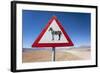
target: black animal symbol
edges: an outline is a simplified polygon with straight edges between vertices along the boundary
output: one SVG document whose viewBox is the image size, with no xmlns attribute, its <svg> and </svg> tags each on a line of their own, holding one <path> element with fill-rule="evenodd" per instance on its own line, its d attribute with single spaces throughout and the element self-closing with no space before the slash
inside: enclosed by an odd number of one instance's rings
<svg viewBox="0 0 100 73">
<path fill-rule="evenodd" d="M 61 38 L 61 33 L 62 35 L 61 31 L 54 31 L 52 27 L 50 27 L 49 31 L 51 31 L 52 36 L 52 40 L 54 40 L 54 35 L 58 35 L 59 38 L 57 39 L 60 40 Z"/>
</svg>

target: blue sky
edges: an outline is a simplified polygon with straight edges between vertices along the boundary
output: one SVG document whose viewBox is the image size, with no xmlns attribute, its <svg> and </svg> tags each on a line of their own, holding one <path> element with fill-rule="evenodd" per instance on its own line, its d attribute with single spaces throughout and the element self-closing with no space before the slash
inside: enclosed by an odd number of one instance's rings
<svg viewBox="0 0 100 73">
<path fill-rule="evenodd" d="M 61 12 L 45 11 L 41 11 L 27 10 L 23 10 L 22 13 L 22 23 L 23 29 L 22 27 L 23 37 L 22 35 L 23 41 L 23 48 L 31 48 L 32 43 L 33 43 L 40 33 L 43 28 L 45 27 L 48 22 L 52 17 L 52 16 L 56 16 L 57 17 L 59 21 L 62 25 L 69 36 L 74 44 L 74 46 L 82 46 L 86 45 L 90 46 L 91 40 L 90 36 L 91 34 L 91 14 L 89 13 L 83 13 L 67 12 Z"/>
</svg>

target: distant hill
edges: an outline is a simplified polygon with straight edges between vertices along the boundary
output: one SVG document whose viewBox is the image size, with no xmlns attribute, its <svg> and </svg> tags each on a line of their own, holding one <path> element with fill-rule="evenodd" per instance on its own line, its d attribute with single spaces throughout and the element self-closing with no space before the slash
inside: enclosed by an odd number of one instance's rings
<svg viewBox="0 0 100 73">
<path fill-rule="evenodd" d="M 74 47 L 77 48 L 92 48 L 89 46 L 77 46 L 79 47 Z"/>
<path fill-rule="evenodd" d="M 38 50 L 52 50 L 49 48 L 23 48 L 23 51 L 27 51 Z"/>
<path fill-rule="evenodd" d="M 82 50 L 80 49 L 86 50 L 90 50 L 90 46 L 79 46 L 75 47 L 57 47 L 56 50 L 66 50 L 77 49 L 78 51 L 78 49 Z M 23 48 L 23 51 L 30 51 L 35 50 L 33 51 L 38 50 L 53 50 L 50 48 Z"/>
</svg>

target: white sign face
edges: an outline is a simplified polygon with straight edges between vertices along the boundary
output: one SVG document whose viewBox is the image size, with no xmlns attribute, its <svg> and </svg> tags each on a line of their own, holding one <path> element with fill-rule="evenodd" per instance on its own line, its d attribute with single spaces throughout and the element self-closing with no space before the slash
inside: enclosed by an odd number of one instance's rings
<svg viewBox="0 0 100 73">
<path fill-rule="evenodd" d="M 68 41 L 64 35 L 62 31 L 58 25 L 55 19 L 54 19 L 44 34 L 40 40 L 39 43 L 68 43 Z"/>
</svg>

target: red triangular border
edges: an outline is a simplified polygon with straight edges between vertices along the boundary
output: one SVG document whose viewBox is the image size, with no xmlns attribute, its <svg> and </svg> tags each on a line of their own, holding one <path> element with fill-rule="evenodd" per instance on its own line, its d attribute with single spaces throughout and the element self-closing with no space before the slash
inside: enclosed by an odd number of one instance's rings
<svg viewBox="0 0 100 73">
<path fill-rule="evenodd" d="M 65 31 L 62 25 L 61 24 L 58 20 L 56 16 L 53 16 L 46 26 L 42 31 L 38 37 L 32 45 L 32 47 L 60 47 L 69 46 L 73 46 L 74 44 L 73 43 Z M 68 41 L 68 43 L 39 43 L 40 40 L 50 25 L 51 24 L 53 20 L 55 20 L 62 31 L 65 37 Z"/>
</svg>

